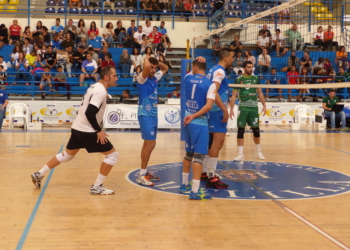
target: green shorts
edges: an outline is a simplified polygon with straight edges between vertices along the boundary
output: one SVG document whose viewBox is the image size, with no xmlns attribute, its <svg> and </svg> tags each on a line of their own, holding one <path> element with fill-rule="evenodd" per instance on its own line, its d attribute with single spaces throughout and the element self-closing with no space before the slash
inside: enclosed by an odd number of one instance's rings
<svg viewBox="0 0 350 250">
<path fill-rule="evenodd" d="M 244 128 L 248 123 L 248 126 L 253 127 L 259 127 L 259 115 L 258 110 L 253 110 L 249 111 L 245 110 L 241 110 L 238 117 L 237 122 L 238 129 L 239 128 Z"/>
</svg>

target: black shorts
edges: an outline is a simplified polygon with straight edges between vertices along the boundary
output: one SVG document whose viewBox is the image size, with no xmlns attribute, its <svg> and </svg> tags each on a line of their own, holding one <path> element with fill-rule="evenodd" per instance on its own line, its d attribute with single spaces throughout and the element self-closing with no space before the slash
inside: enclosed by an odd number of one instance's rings
<svg viewBox="0 0 350 250">
<path fill-rule="evenodd" d="M 10 39 L 16 41 L 20 40 L 20 36 L 10 35 Z"/>
<path fill-rule="evenodd" d="M 166 43 L 171 43 L 169 37 L 165 37 L 166 41 Z"/>
<path fill-rule="evenodd" d="M 107 143 L 103 144 L 97 143 L 97 133 L 91 133 L 78 131 L 74 129 L 71 129 L 71 136 L 66 148 L 69 150 L 72 150 L 84 148 L 86 149 L 88 153 L 103 152 L 107 152 L 113 149 L 113 145 L 112 145 L 109 140 Z"/>
<path fill-rule="evenodd" d="M 272 51 L 276 51 L 276 45 L 272 45 L 271 48 Z M 279 50 L 279 51 L 281 54 L 284 50 L 284 48 L 280 47 Z"/>
</svg>

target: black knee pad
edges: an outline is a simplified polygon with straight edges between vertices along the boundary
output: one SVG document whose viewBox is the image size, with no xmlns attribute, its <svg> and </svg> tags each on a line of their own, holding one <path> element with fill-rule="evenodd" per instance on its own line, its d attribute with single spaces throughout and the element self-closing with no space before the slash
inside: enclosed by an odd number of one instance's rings
<svg viewBox="0 0 350 250">
<path fill-rule="evenodd" d="M 253 133 L 254 137 L 259 138 L 260 136 L 260 129 L 258 128 L 252 128 Z"/>
<path fill-rule="evenodd" d="M 209 133 L 209 147 L 208 148 L 210 149 L 212 145 L 213 141 L 213 133 Z"/>
<path fill-rule="evenodd" d="M 244 138 L 245 128 L 238 128 L 237 139 L 243 139 Z"/>
<path fill-rule="evenodd" d="M 186 154 L 184 158 L 184 159 L 188 161 L 192 161 L 194 154 L 189 152 L 186 152 Z"/>
<path fill-rule="evenodd" d="M 203 154 L 198 153 L 194 153 L 194 160 L 193 161 L 200 164 L 203 164 L 204 156 Z"/>
</svg>

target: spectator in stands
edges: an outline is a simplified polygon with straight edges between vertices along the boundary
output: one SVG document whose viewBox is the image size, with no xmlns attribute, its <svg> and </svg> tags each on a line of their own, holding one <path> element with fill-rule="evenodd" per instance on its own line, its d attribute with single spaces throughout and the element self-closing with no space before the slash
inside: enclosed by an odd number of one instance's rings
<svg viewBox="0 0 350 250">
<path fill-rule="evenodd" d="M 6 108 L 9 102 L 7 93 L 4 91 L 4 87 L 1 87 L 0 90 L 0 132 L 2 127 L 4 116 L 5 118 L 6 112 Z"/>
<path fill-rule="evenodd" d="M 49 86 L 50 91 L 52 88 L 51 79 L 52 81 L 52 75 L 50 73 L 50 68 L 49 66 L 45 66 L 44 71 L 45 72 L 41 74 L 41 81 L 39 87 L 40 90 L 43 91 L 46 86 Z M 46 93 L 42 91 L 42 99 L 46 99 L 45 98 Z"/>
<path fill-rule="evenodd" d="M 335 61 L 337 66 L 339 67 L 343 67 L 345 69 L 349 66 L 348 59 L 348 54 L 345 50 L 345 48 L 346 47 L 342 46 L 338 49 L 340 50 L 336 52 L 336 56 Z"/>
<path fill-rule="evenodd" d="M 300 61 L 298 57 L 297 58 L 296 53 L 297 52 L 293 51 L 292 50 L 290 58 L 289 56 L 288 59 L 288 65 L 287 70 L 281 70 L 284 71 L 290 71 L 292 66 L 296 66 L 297 71 L 300 65 Z"/>
<path fill-rule="evenodd" d="M 142 58 L 141 65 L 143 69 L 144 61 L 146 59 L 147 57 L 147 59 L 151 57 L 155 57 L 154 54 L 154 53 L 151 48 L 152 47 L 146 47 L 145 52 L 145 53 Z"/>
<path fill-rule="evenodd" d="M 255 68 L 256 62 L 256 58 L 253 56 L 251 51 L 249 50 L 245 50 L 244 53 L 244 62 L 249 61 L 252 63 L 253 63 L 253 71 L 252 75 L 254 75 Z M 243 72 L 244 74 L 244 69 Z"/>
<path fill-rule="evenodd" d="M 7 27 L 6 28 L 5 24 L 1 24 L 0 27 L 0 41 L 2 41 L 5 45 L 9 44 L 8 37 L 9 39 L 9 35 Z"/>
<path fill-rule="evenodd" d="M 297 46 L 298 48 L 298 50 L 301 51 L 304 49 L 304 38 L 302 38 L 301 34 L 297 29 L 297 25 L 295 24 L 294 23 L 290 29 L 286 31 L 286 35 L 290 38 L 289 39 L 292 43 L 292 50 L 297 50 Z"/>
<path fill-rule="evenodd" d="M 30 54 L 33 49 L 33 44 L 29 43 L 31 42 L 31 39 L 29 38 L 25 38 L 24 40 L 23 51 L 25 54 L 26 55 Z"/>
<path fill-rule="evenodd" d="M 258 60 L 258 64 L 257 68 L 259 72 L 260 76 L 261 80 L 262 78 L 262 73 L 264 72 L 269 73 L 270 71 L 271 57 L 267 54 L 268 52 L 266 48 L 264 48 L 261 55 L 259 55 Z"/>
<path fill-rule="evenodd" d="M 158 30 L 163 36 L 163 40 L 164 38 L 166 39 L 162 41 L 165 42 L 166 42 L 167 47 L 168 51 L 170 51 L 171 53 L 172 50 L 170 46 L 171 46 L 171 42 L 169 37 L 167 33 L 167 29 L 164 27 L 165 23 L 163 20 L 160 24 L 160 28 L 159 26 Z"/>
<path fill-rule="evenodd" d="M 0 55 L 0 65 L 2 65 L 4 69 L 4 71 L 7 71 L 7 67 L 8 69 L 6 62 L 4 60 L 3 56 Z"/>
<path fill-rule="evenodd" d="M 334 131 L 335 131 L 335 122 L 336 118 L 341 119 L 341 120 L 342 131 L 346 131 L 350 130 L 346 127 L 346 116 L 344 112 L 345 111 L 341 111 L 337 113 L 336 113 L 333 111 L 332 110 L 333 105 L 339 103 L 338 97 L 335 96 L 335 89 L 331 89 L 328 95 L 323 100 L 323 108 L 325 112 L 325 116 L 330 118 L 331 124 L 331 130 Z"/>
<path fill-rule="evenodd" d="M 85 23 L 83 19 L 80 19 L 77 26 L 77 42 L 78 44 L 81 40 L 81 37 L 84 36 L 86 37 L 88 33 L 87 28 L 85 25 Z"/>
<path fill-rule="evenodd" d="M 0 40 L 0 52 L 1 50 L 4 46 L 5 45 L 3 41 Z"/>
<path fill-rule="evenodd" d="M 317 32 L 315 32 L 313 38 L 315 47 L 316 46 L 318 46 L 319 51 L 325 50 L 322 48 L 324 45 L 324 36 L 323 27 L 321 26 L 319 26 L 317 30 Z"/>
<path fill-rule="evenodd" d="M 71 19 L 69 19 L 68 24 L 65 28 L 64 30 L 64 34 L 70 34 L 73 41 L 76 39 L 77 35 L 77 28 L 74 24 L 73 26 L 73 20 Z"/>
<path fill-rule="evenodd" d="M 91 53 L 87 53 L 86 59 L 82 64 L 82 69 L 81 69 L 83 74 L 81 74 L 79 78 L 80 82 L 80 86 L 83 86 L 83 83 L 84 79 L 91 78 L 92 78 L 97 82 L 98 77 L 97 76 L 98 66 L 95 60 L 92 59 L 92 57 Z"/>
<path fill-rule="evenodd" d="M 284 21 L 280 21 L 284 19 L 289 19 L 290 11 L 289 13 L 289 8 L 287 8 L 283 10 L 278 13 L 278 17 L 279 15 L 278 19 L 280 20 L 279 22 L 281 25 L 283 22 Z"/>
<path fill-rule="evenodd" d="M 271 50 L 276 50 L 277 57 L 283 57 L 288 51 L 288 49 L 284 47 L 285 43 L 285 40 L 283 35 L 281 34 L 280 29 L 276 29 L 276 34 L 272 35 L 272 40 L 273 44 L 271 48 Z"/>
<path fill-rule="evenodd" d="M 340 66 L 339 71 L 336 76 L 335 81 L 336 83 L 343 82 L 348 82 L 350 79 L 350 77 L 348 73 L 346 72 L 345 71 L 343 67 L 341 67 Z M 344 98 L 342 94 L 344 89 L 345 88 L 338 88 L 337 90 L 337 94 L 339 97 L 339 101 Z M 347 88 L 347 92 L 350 93 L 350 88 Z"/>
<path fill-rule="evenodd" d="M 47 48 L 47 52 L 45 53 L 43 58 L 45 59 L 45 64 L 51 69 L 56 68 L 57 61 L 57 57 L 56 52 L 54 52 L 52 47 L 50 44 Z"/>
<path fill-rule="evenodd" d="M 94 32 L 91 32 L 89 36 L 90 36 L 90 38 L 88 42 L 90 48 L 91 46 L 95 52 L 97 52 L 101 51 L 101 50 L 103 46 L 104 45 L 108 46 L 107 45 L 104 39 L 98 36 L 96 36 Z"/>
<path fill-rule="evenodd" d="M 91 46 L 88 50 L 88 54 L 89 52 L 92 56 L 92 58 L 98 65 L 99 58 L 99 54 L 96 53 L 92 47 Z M 103 59 L 104 57 L 105 56 L 100 57 Z M 112 58 L 112 55 L 111 56 Z"/>
<path fill-rule="evenodd" d="M 12 42 L 19 42 L 21 39 L 22 32 L 22 28 L 18 25 L 18 21 L 15 19 L 14 21 L 13 19 L 13 23 L 9 28 L 9 44 L 12 44 Z"/>
<path fill-rule="evenodd" d="M 60 35 L 58 34 L 54 34 L 53 39 L 54 40 L 52 40 L 50 45 L 51 45 L 54 52 L 55 52 L 62 49 L 62 40 L 60 39 Z"/>
<path fill-rule="evenodd" d="M 311 84 L 319 84 L 323 83 L 323 79 L 324 72 L 323 74 L 323 69 L 319 68 L 314 68 L 312 77 L 311 82 Z M 317 89 L 311 89 L 310 92 L 312 93 L 313 101 L 316 102 L 318 102 L 316 92 L 317 94 Z"/>
<path fill-rule="evenodd" d="M 219 53 L 222 48 L 222 43 L 220 42 L 220 38 L 221 37 L 217 36 L 216 35 L 215 40 L 212 45 L 212 59 L 213 57 L 212 62 L 215 63 L 216 61 L 216 57 L 220 56 L 219 55 Z"/>
<path fill-rule="evenodd" d="M 79 46 L 77 52 L 74 53 L 72 59 L 74 60 L 73 63 L 73 72 L 77 72 L 78 68 L 81 68 L 82 64 L 86 59 L 86 55 L 85 50 L 83 46 Z"/>
<path fill-rule="evenodd" d="M 263 49 L 266 49 L 268 54 L 271 50 L 270 44 L 270 40 L 268 36 L 268 32 L 267 31 L 263 31 L 262 34 L 262 36 L 259 36 L 257 43 L 257 47 L 256 52 L 257 50 L 258 55 L 262 54 Z"/>
<path fill-rule="evenodd" d="M 234 51 L 236 55 L 238 52 L 242 52 L 243 47 L 241 42 L 239 40 L 239 35 L 235 35 L 234 38 L 234 42 L 233 40 L 230 44 L 230 49 Z"/>
<path fill-rule="evenodd" d="M 183 0 L 177 0 L 175 3 L 175 12 L 180 14 L 181 12 L 181 17 L 183 17 L 184 9 L 184 7 Z"/>
<path fill-rule="evenodd" d="M 333 67 L 334 66 L 332 66 L 328 67 L 328 68 L 325 75 L 328 76 L 325 79 L 326 83 L 333 83 L 335 80 L 336 73 Z"/>
<path fill-rule="evenodd" d="M 324 67 L 323 58 L 321 57 L 319 57 L 317 62 L 315 62 L 314 67 L 315 68 L 320 68 L 324 69 Z M 324 71 L 325 73 L 325 70 Z"/>
<path fill-rule="evenodd" d="M 128 50 L 126 49 L 124 49 L 122 54 L 120 55 L 119 68 L 122 72 L 123 75 L 121 77 L 127 78 L 130 72 L 131 65 L 132 63 L 130 55 L 128 54 Z"/>
<path fill-rule="evenodd" d="M 301 71 L 300 77 L 299 80 L 299 84 L 308 84 L 310 83 L 310 79 L 309 74 L 307 68 L 303 67 Z M 303 95 L 302 101 L 305 101 L 305 94 L 307 90 L 305 89 L 301 89 L 299 93 L 302 93 Z"/>
<path fill-rule="evenodd" d="M 189 15 L 190 17 L 193 13 L 193 4 L 191 0 L 184 0 L 183 2 L 183 6 L 184 10 L 183 13 L 185 14 L 187 22 L 189 22 Z"/>
<path fill-rule="evenodd" d="M 327 72 L 330 66 L 331 68 L 332 66 L 332 65 L 329 59 L 328 58 L 324 58 L 324 63 L 323 64 L 324 68 L 323 66 L 324 71 L 322 72 Z"/>
<path fill-rule="evenodd" d="M 94 22 L 93 20 L 90 24 L 90 28 L 88 30 L 88 34 L 90 37 L 90 35 L 93 31 L 97 37 L 99 35 L 99 31 L 97 27 L 96 26 L 95 20 Z"/>
<path fill-rule="evenodd" d="M 163 42 L 163 38 L 160 38 L 160 41 L 155 49 L 156 57 L 158 60 L 159 58 L 159 56 L 162 55 L 164 56 L 165 52 L 165 48 Z"/>
<path fill-rule="evenodd" d="M 334 32 L 332 30 L 332 26 L 328 26 L 326 31 L 324 33 L 324 42 L 325 50 L 329 49 L 329 51 L 332 51 L 332 47 L 335 46 L 337 51 L 339 50 L 339 45 L 337 41 L 333 41 L 334 37 Z"/>
<path fill-rule="evenodd" d="M 37 36 L 34 38 L 34 46 L 35 44 L 41 49 L 43 49 L 43 46 L 45 46 L 44 41 L 44 37 L 41 35 Z"/>
<path fill-rule="evenodd" d="M 30 54 L 25 56 L 25 58 L 27 61 L 28 67 L 28 71 L 31 72 L 33 68 L 34 65 L 36 64 L 37 54 L 35 50 L 33 50 Z"/>
<path fill-rule="evenodd" d="M 90 0 L 82 0 L 82 8 L 89 8 L 90 4 Z"/>
<path fill-rule="evenodd" d="M 67 96 L 67 99 L 70 100 L 70 94 L 71 88 L 69 83 L 67 83 L 66 74 L 64 73 L 61 65 L 60 64 L 57 68 L 57 72 L 54 77 L 54 82 L 55 90 L 58 91 L 59 91 L 59 87 L 63 87 L 67 90 L 67 94 L 62 96 Z"/>
<path fill-rule="evenodd" d="M 24 39 L 28 37 L 28 38 L 32 39 L 33 32 L 31 32 L 30 27 L 31 26 L 26 26 L 25 29 L 22 34 L 22 38 L 21 41 L 24 42 Z"/>
<path fill-rule="evenodd" d="M 160 9 L 159 2 L 156 0 L 150 0 L 147 7 L 146 12 L 150 13 L 149 15 L 150 21 L 154 20 L 152 18 L 152 14 L 153 14 L 160 13 L 161 11 L 161 7 Z M 158 14 L 157 15 L 157 21 L 161 20 L 160 19 L 160 15 Z"/>
<path fill-rule="evenodd" d="M 56 63 L 62 66 L 62 70 L 64 71 L 65 67 L 68 74 L 68 77 L 72 77 L 71 72 L 72 65 L 73 59 L 73 48 L 72 46 L 68 46 L 65 50 L 64 52 L 65 52 L 67 56 L 66 58 L 62 58 L 62 60 L 58 59 Z"/>
<path fill-rule="evenodd" d="M 34 45 L 34 46 L 33 50 L 36 51 L 37 55 L 45 54 L 43 53 L 46 52 L 46 48 L 44 45 L 42 49 L 41 50 L 36 42 Z"/>
<path fill-rule="evenodd" d="M 136 67 L 134 72 L 133 75 L 133 82 L 136 82 L 137 81 L 137 77 L 142 71 L 142 69 L 140 65 Z"/>
<path fill-rule="evenodd" d="M 264 33 L 267 32 L 267 35 L 266 36 L 270 38 L 272 36 L 270 30 L 268 28 L 267 24 L 264 24 L 263 27 L 259 32 L 259 36 L 263 36 Z"/>
<path fill-rule="evenodd" d="M 87 52 L 89 45 L 86 40 L 86 36 L 84 34 L 83 37 L 82 35 L 79 43 L 78 41 L 77 47 L 84 47 L 84 51 Z"/>
<path fill-rule="evenodd" d="M 279 85 L 281 81 L 281 77 L 278 75 L 277 74 L 277 70 L 276 68 L 272 68 L 271 70 L 271 74 L 267 77 L 266 82 L 266 84 L 270 84 Z M 279 95 L 278 98 L 279 101 L 282 101 L 282 90 L 280 87 L 278 90 Z M 269 95 L 270 89 L 268 88 L 266 88 L 266 97 L 265 101 L 269 101 Z"/>
<path fill-rule="evenodd" d="M 223 0 L 215 0 L 215 2 L 211 2 L 212 8 L 212 14 L 213 16 L 215 12 L 221 10 L 223 7 L 225 3 L 225 1 Z"/>
<path fill-rule="evenodd" d="M 74 7 L 80 8 L 82 4 L 81 1 L 82 0 L 69 0 L 69 4 L 68 2 L 69 8 L 76 8 Z"/>
<path fill-rule="evenodd" d="M 306 67 L 308 70 L 308 72 L 312 72 L 313 70 L 312 62 L 312 58 L 309 56 L 309 52 L 308 51 L 304 51 L 304 56 L 301 58 L 300 63 L 301 68 L 304 67 Z"/>
<path fill-rule="evenodd" d="M 26 59 L 25 58 L 25 54 L 20 52 L 18 60 L 17 59 L 16 64 L 15 66 L 18 73 L 16 73 L 15 82 L 12 84 L 16 85 L 19 80 L 22 79 L 23 81 L 28 81 L 27 75 L 28 71 L 28 63 Z M 29 85 L 28 82 L 24 83 L 27 85 Z"/>
<path fill-rule="evenodd" d="M 170 73 L 170 70 L 172 66 L 171 62 L 166 60 L 164 56 L 165 55 L 160 54 L 159 59 L 159 61 L 168 66 L 168 70 L 164 76 L 166 82 L 169 83 L 171 79 L 170 75 L 167 73 Z"/>
<path fill-rule="evenodd" d="M 98 64 L 101 68 L 102 62 L 105 58 L 106 54 L 107 55 L 112 59 L 112 54 L 108 51 L 108 47 L 107 46 L 103 46 L 102 51 L 98 53 L 98 57 L 96 61 L 94 58 L 94 56 L 93 54 L 93 58 L 97 63 L 98 61 Z"/>
<path fill-rule="evenodd" d="M 146 25 L 142 27 L 142 32 L 144 32 L 148 37 L 151 32 L 152 34 L 153 28 L 151 25 L 151 21 L 147 20 L 146 23 Z"/>
<path fill-rule="evenodd" d="M 288 84 L 293 85 L 299 84 L 299 73 L 297 71 L 295 66 L 292 66 L 290 71 L 288 72 L 287 76 L 288 82 Z M 291 102 L 291 89 L 288 89 L 288 102 Z M 299 90 L 299 94 L 297 98 L 297 101 L 301 102 L 300 96 L 300 92 Z"/>
<path fill-rule="evenodd" d="M 7 77 L 6 71 L 4 71 L 4 69 L 3 65 L 0 65 L 0 85 L 4 85 L 8 83 L 6 83 Z M 1 102 L 0 104 L 0 112 L 1 110 Z M 0 130 L 1 128 L 1 124 L 2 124 L 0 121 Z M 0 93 L 0 97 L 1 99 L 1 95 Z M 0 120 L 1 122 L 1 118 L 0 116 Z M 1 116 L 1 112 L 0 114 Z"/>
<path fill-rule="evenodd" d="M 151 42 L 152 40 L 151 48 L 152 46 L 152 50 L 154 50 L 158 45 L 161 41 L 162 37 L 162 35 L 159 31 L 158 33 L 158 29 L 155 25 L 153 28 L 152 34 L 151 32 L 148 36 L 150 40 Z"/>
<path fill-rule="evenodd" d="M 127 30 L 127 39 L 129 39 L 132 43 L 133 46 L 131 47 L 137 47 L 135 46 L 134 35 L 137 31 L 138 30 L 136 26 L 135 25 L 135 20 L 131 20 L 131 25 Z"/>
<path fill-rule="evenodd" d="M 136 3 L 136 1 L 134 0 L 127 0 L 125 4 L 125 7 L 128 8 L 132 8 L 136 9 L 137 8 Z"/>
<path fill-rule="evenodd" d="M 36 64 L 34 65 L 34 69 L 37 68 L 44 68 L 46 65 L 45 60 L 44 62 L 41 55 L 37 55 Z M 44 58 L 44 55 L 43 56 Z"/>
<path fill-rule="evenodd" d="M 53 25 L 51 29 L 53 34 L 60 34 L 58 35 L 62 36 L 64 31 L 64 27 L 60 25 L 60 18 L 56 18 L 56 24 L 54 26 Z"/>
<path fill-rule="evenodd" d="M 44 38 L 44 42 L 45 46 L 49 45 L 51 41 L 51 38 L 49 33 L 48 32 L 48 28 L 45 26 L 43 26 L 42 29 L 42 35 Z"/>
<path fill-rule="evenodd" d="M 116 37 L 119 44 L 119 47 L 123 47 L 124 42 L 126 38 L 126 30 L 123 26 L 122 28 L 122 21 L 119 20 L 117 23 L 117 26 L 115 30 L 114 31 Z"/>
<path fill-rule="evenodd" d="M 133 48 L 132 53 L 130 59 L 131 57 L 131 60 L 132 64 L 130 69 L 130 73 L 134 73 L 134 72 L 138 65 L 139 66 L 141 65 L 142 57 L 140 54 L 139 49 L 135 48 Z"/>
<path fill-rule="evenodd" d="M 151 42 L 145 33 L 144 35 L 143 33 L 142 38 L 142 39 L 140 43 L 141 47 L 141 53 L 139 53 L 143 56 L 145 52 L 145 49 L 151 45 Z"/>
<path fill-rule="evenodd" d="M 124 103 L 124 99 L 129 99 L 134 97 L 132 95 L 131 97 L 130 91 L 129 89 L 124 89 L 120 98 L 120 103 Z"/>
<path fill-rule="evenodd" d="M 147 34 L 141 30 L 143 29 L 142 26 L 138 26 L 138 31 L 134 33 L 134 39 L 136 47 L 137 48 L 141 48 L 141 43 L 143 35 L 146 35 L 147 37 Z"/>
<path fill-rule="evenodd" d="M 101 68 L 102 69 L 108 66 L 112 66 L 112 67 L 116 68 L 116 66 L 114 62 L 112 60 L 111 56 L 107 54 L 106 53 L 104 60 L 102 61 Z"/>
<path fill-rule="evenodd" d="M 243 67 L 242 67 L 244 60 L 243 56 L 242 58 L 242 53 L 240 52 L 238 52 L 234 58 L 234 60 L 232 64 L 233 70 L 234 71 L 236 75 L 238 75 L 238 71 L 241 70 L 243 71 Z"/>
<path fill-rule="evenodd" d="M 65 41 L 64 39 L 61 45 L 62 49 L 64 50 L 69 46 L 75 47 L 74 46 L 74 42 L 73 38 L 72 38 L 70 33 L 67 33 L 65 36 Z"/>
<path fill-rule="evenodd" d="M 106 27 L 104 33 L 103 32 L 102 36 L 106 42 L 108 47 L 111 48 L 115 47 L 114 46 L 114 39 L 115 35 L 113 31 L 113 24 L 110 22 L 109 21 L 106 25 Z"/>
<path fill-rule="evenodd" d="M 38 21 L 35 29 L 36 29 L 33 33 L 33 39 L 37 36 L 41 35 L 42 29 L 41 31 L 42 26 L 43 26 L 41 21 Z"/>
<path fill-rule="evenodd" d="M 10 55 L 11 59 L 11 63 L 14 68 L 15 64 L 16 60 L 18 60 L 19 54 L 19 53 L 23 53 L 23 52 L 22 48 L 18 45 L 17 45 L 15 46 L 14 47 L 12 51 L 12 54 Z"/>
</svg>

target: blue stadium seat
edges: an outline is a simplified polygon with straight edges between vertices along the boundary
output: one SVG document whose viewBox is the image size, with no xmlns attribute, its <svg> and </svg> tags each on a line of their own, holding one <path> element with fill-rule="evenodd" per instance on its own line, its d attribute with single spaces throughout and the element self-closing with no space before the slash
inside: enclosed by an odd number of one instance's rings
<svg viewBox="0 0 350 250">
<path fill-rule="evenodd" d="M 116 2 L 115 1 L 114 6 L 117 8 L 124 8 L 124 3 L 122 2 L 118 2 L 120 1 Z"/>
<path fill-rule="evenodd" d="M 254 9 L 255 11 L 260 12 L 263 10 L 260 6 L 256 6 Z"/>
<path fill-rule="evenodd" d="M 103 11 L 99 8 L 95 8 L 92 10 L 92 14 L 101 14 L 102 12 Z"/>
<path fill-rule="evenodd" d="M 114 13 L 114 12 L 111 8 L 107 8 L 103 10 L 103 13 L 106 15 L 113 15 Z"/>
<path fill-rule="evenodd" d="M 55 13 L 55 11 L 56 13 L 55 8 L 51 7 L 47 7 L 45 11 L 45 13 Z"/>
<path fill-rule="evenodd" d="M 199 9 L 200 9 L 200 6 L 197 4 L 193 4 L 193 8 L 194 10 Z"/>
<path fill-rule="evenodd" d="M 198 10 L 194 11 L 195 16 L 204 16 L 203 12 Z"/>
<path fill-rule="evenodd" d="M 242 14 L 243 13 L 239 12 L 237 14 L 238 18 L 240 16 L 242 16 Z"/>
<path fill-rule="evenodd" d="M 207 10 L 208 8 L 208 4 L 202 4 L 202 8 L 203 10 Z"/>
<path fill-rule="evenodd" d="M 131 8 L 129 10 L 128 8 L 126 12 L 127 14 L 128 15 L 136 15 L 136 10 Z"/>
<path fill-rule="evenodd" d="M 234 5 L 234 8 L 232 9 L 237 10 L 241 10 L 241 6 L 239 5 Z"/>
<path fill-rule="evenodd" d="M 70 8 L 69 13 L 70 14 L 79 14 L 79 12 L 78 8 Z"/>
<path fill-rule="evenodd" d="M 235 12 L 229 11 L 227 13 L 226 11 L 226 16 L 229 17 L 236 17 L 236 16 Z"/>
<path fill-rule="evenodd" d="M 48 2 L 47 0 L 46 6 L 56 6 L 56 2 L 53 0 L 49 0 Z"/>
<path fill-rule="evenodd" d="M 81 14 L 91 14 L 91 12 L 89 8 L 82 8 L 81 10 Z"/>
<path fill-rule="evenodd" d="M 206 17 L 210 16 L 211 18 L 212 14 L 212 11 L 210 10 L 211 11 L 206 11 L 205 14 Z"/>
<path fill-rule="evenodd" d="M 125 15 L 125 13 L 124 9 L 116 9 L 115 14 L 118 15 Z"/>
<path fill-rule="evenodd" d="M 58 3 L 58 6 L 65 6 L 65 1 L 64 0 L 60 0 Z"/>
<path fill-rule="evenodd" d="M 162 11 L 162 15 L 170 15 L 170 13 L 167 9 L 163 9 Z"/>
<path fill-rule="evenodd" d="M 65 8 L 61 7 L 59 7 L 57 11 L 57 13 L 65 13 Z"/>
<path fill-rule="evenodd" d="M 249 14 L 249 16 L 253 16 L 257 14 L 253 12 L 249 12 L 248 16 Z"/>
</svg>

